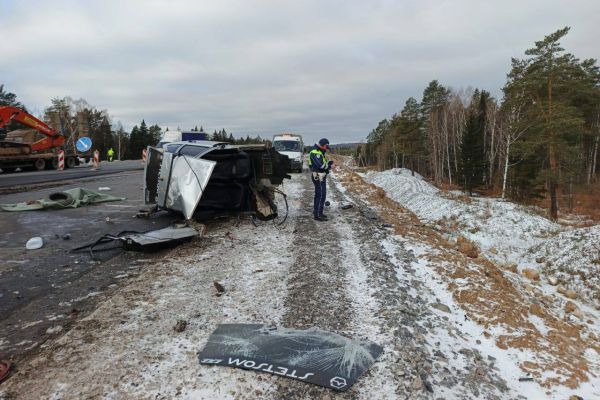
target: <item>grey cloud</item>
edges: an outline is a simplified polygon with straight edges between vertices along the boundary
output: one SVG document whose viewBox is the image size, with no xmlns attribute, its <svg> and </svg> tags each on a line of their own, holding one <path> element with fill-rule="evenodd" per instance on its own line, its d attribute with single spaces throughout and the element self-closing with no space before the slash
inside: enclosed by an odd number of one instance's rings
<svg viewBox="0 0 600 400">
<path fill-rule="evenodd" d="M 258 134 L 268 136 L 281 131 L 296 131 L 307 135 L 307 143 L 327 135 L 333 142 L 364 139 L 377 122 L 400 110 L 408 96 L 420 97 L 424 86 L 434 78 L 453 88 L 484 87 L 499 97 L 512 56 L 523 57 L 523 51 L 545 35 L 567 24 L 574 28 L 564 43 L 567 49 L 582 58 L 598 56 L 594 41 L 600 32 L 596 20 L 600 7 L 596 1 L 511 1 L 430 1 L 329 1 L 295 2 L 255 1 L 221 2 L 111 1 L 39 1 L 34 5 L 9 1 L 8 14 L 0 14 L 0 36 L 13 39 L 3 45 L 0 63 L 0 81 L 33 109 L 41 110 L 56 96 L 84 97 L 92 105 L 108 110 L 115 121 L 121 120 L 128 129 L 143 118 L 149 123 L 183 128 L 201 124 L 210 130 L 224 128 L 239 135 Z"/>
</svg>

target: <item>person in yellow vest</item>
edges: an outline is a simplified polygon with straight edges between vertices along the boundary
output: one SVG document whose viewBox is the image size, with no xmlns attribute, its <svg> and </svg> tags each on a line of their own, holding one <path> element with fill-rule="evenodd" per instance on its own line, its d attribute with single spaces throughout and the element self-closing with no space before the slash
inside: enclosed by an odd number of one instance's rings
<svg viewBox="0 0 600 400">
<path fill-rule="evenodd" d="M 313 209 L 314 219 L 318 221 L 326 221 L 329 219 L 323 213 L 326 197 L 326 178 L 330 171 L 333 165 L 333 161 L 327 160 L 325 154 L 328 149 L 329 151 L 329 143 L 328 139 L 324 138 L 315 144 L 313 148 L 309 153 L 308 163 L 311 173 L 311 179 L 314 185 L 315 189 Z"/>
<path fill-rule="evenodd" d="M 108 157 L 108 161 L 111 162 L 113 161 L 114 154 L 114 150 L 111 148 L 110 147 L 107 153 Z"/>
</svg>

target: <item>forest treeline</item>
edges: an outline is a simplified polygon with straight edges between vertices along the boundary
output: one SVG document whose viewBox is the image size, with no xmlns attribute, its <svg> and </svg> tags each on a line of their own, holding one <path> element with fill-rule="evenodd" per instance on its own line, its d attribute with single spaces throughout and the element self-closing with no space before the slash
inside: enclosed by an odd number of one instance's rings
<svg viewBox="0 0 600 400">
<path fill-rule="evenodd" d="M 600 133 L 600 73 L 595 59 L 580 60 L 562 48 L 559 42 L 570 30 L 566 27 L 547 36 L 525 52 L 525 58 L 513 58 L 501 99 L 496 99 L 483 89 L 455 91 L 434 80 L 424 89 L 421 101 L 409 98 L 400 112 L 387 119 L 382 120 L 368 136 L 367 143 L 356 150 L 355 157 L 360 165 L 375 165 L 381 170 L 397 167 L 409 168 L 439 184 L 445 183 L 459 185 L 469 193 L 478 190 L 494 191 L 518 201 L 548 198 L 551 218 L 557 219 L 560 196 L 573 198 L 573 191 L 584 190 L 598 180 L 598 164 Z"/>
<path fill-rule="evenodd" d="M 66 138 L 65 148 L 75 152 L 75 144 L 78 138 L 85 136 L 90 137 L 93 143 L 93 150 L 99 150 L 101 159 L 106 159 L 108 149 L 113 148 L 116 159 L 140 159 L 142 155 L 142 150 L 149 146 L 157 145 L 164 132 L 158 124 L 148 125 L 143 118 L 139 125 L 135 125 L 130 131 L 126 131 L 120 122 L 113 123 L 107 110 L 101 110 L 91 105 L 83 99 L 74 100 L 70 97 L 63 98 L 52 98 L 51 103 L 40 117 L 52 127 L 63 134 Z M 206 134 L 210 140 L 240 144 L 268 143 L 269 141 L 257 136 L 234 137 L 232 133 L 227 133 L 225 129 Z M 29 112 L 24 104 L 18 101 L 15 94 L 4 89 L 4 85 L 0 85 L 0 105 L 14 106 Z M 10 123 L 8 130 L 27 128 L 17 123 Z M 195 126 L 192 131 L 204 132 L 204 128 Z"/>
</svg>

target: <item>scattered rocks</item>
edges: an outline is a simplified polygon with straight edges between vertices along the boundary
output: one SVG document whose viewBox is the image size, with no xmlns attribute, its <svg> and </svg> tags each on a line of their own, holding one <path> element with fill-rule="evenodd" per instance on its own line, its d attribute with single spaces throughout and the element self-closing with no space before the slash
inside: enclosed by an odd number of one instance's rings
<svg viewBox="0 0 600 400">
<path fill-rule="evenodd" d="M 219 282 L 215 281 L 213 282 L 215 289 L 216 287 L 217 292 L 216 296 L 220 296 L 225 293 L 225 289 Z"/>
<path fill-rule="evenodd" d="M 545 257 L 541 256 L 543 257 L 536 257 L 536 263 L 538 263 L 539 264 L 544 262 L 545 261 Z"/>
<path fill-rule="evenodd" d="M 427 380 L 425 374 L 421 374 L 421 379 L 426 390 L 431 393 L 434 391 L 432 386 L 428 379 Z"/>
<path fill-rule="evenodd" d="M 509 264 L 505 265 L 505 268 L 511 272 L 515 273 L 516 275 L 518 272 L 518 268 L 517 264 L 513 263 L 511 264 Z"/>
<path fill-rule="evenodd" d="M 59 325 L 53 327 L 51 327 L 46 330 L 47 335 L 48 334 L 52 334 L 57 333 L 63 330 L 63 327 Z"/>
<path fill-rule="evenodd" d="M 565 305 L 565 312 L 567 313 L 571 313 L 578 309 L 577 308 L 575 304 L 573 302 L 569 301 L 567 301 Z"/>
<path fill-rule="evenodd" d="M 550 276 L 546 279 L 548 279 L 548 283 L 553 286 L 557 286 L 558 284 L 558 278 L 554 276 Z"/>
<path fill-rule="evenodd" d="M 557 288 L 557 292 L 564 295 L 566 294 L 567 290 L 567 289 L 563 287 L 565 286 L 559 285 Z"/>
<path fill-rule="evenodd" d="M 577 299 L 578 297 L 578 293 L 573 290 L 570 289 L 565 292 L 565 296 L 571 299 Z"/>
<path fill-rule="evenodd" d="M 522 270 L 522 274 L 529 279 L 535 281 L 539 281 L 540 277 L 540 276 L 539 272 L 530 268 L 525 268 Z"/>
<path fill-rule="evenodd" d="M 493 247 L 489 249 L 489 252 L 493 254 L 498 254 L 498 250 L 494 247 Z"/>
<path fill-rule="evenodd" d="M 533 381 L 533 377 L 529 376 L 524 376 L 526 377 L 521 377 L 518 379 L 520 382 Z"/>
<path fill-rule="evenodd" d="M 423 389 L 424 385 L 422 380 L 420 376 L 418 374 L 413 381 L 411 385 L 411 388 L 416 391 Z"/>
<path fill-rule="evenodd" d="M 581 396 L 575 395 L 571 395 L 569 398 L 569 400 L 584 400 Z"/>
<path fill-rule="evenodd" d="M 437 302 L 431 304 L 431 307 L 447 313 L 451 313 L 451 309 L 447 306 L 441 303 Z"/>
<path fill-rule="evenodd" d="M 174 331 L 179 333 L 184 331 L 186 329 L 187 325 L 187 321 L 185 320 L 178 320 L 174 327 L 173 328 Z"/>
</svg>

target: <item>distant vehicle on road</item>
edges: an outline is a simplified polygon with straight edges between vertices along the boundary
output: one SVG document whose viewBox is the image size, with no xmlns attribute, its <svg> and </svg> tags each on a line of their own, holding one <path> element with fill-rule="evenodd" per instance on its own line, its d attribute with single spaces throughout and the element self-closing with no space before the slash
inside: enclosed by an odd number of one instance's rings
<svg viewBox="0 0 600 400">
<path fill-rule="evenodd" d="M 209 137 L 207 133 L 203 132 L 193 131 L 183 131 L 178 130 L 174 131 L 166 131 L 160 141 L 156 147 L 161 148 L 166 144 L 174 142 L 187 141 L 208 141 Z"/>
<path fill-rule="evenodd" d="M 302 137 L 301 135 L 289 133 L 284 133 L 282 134 L 274 135 L 273 140 L 273 148 L 281 154 L 288 156 L 290 160 L 290 171 L 302 172 L 303 166 L 304 147 Z"/>
</svg>

